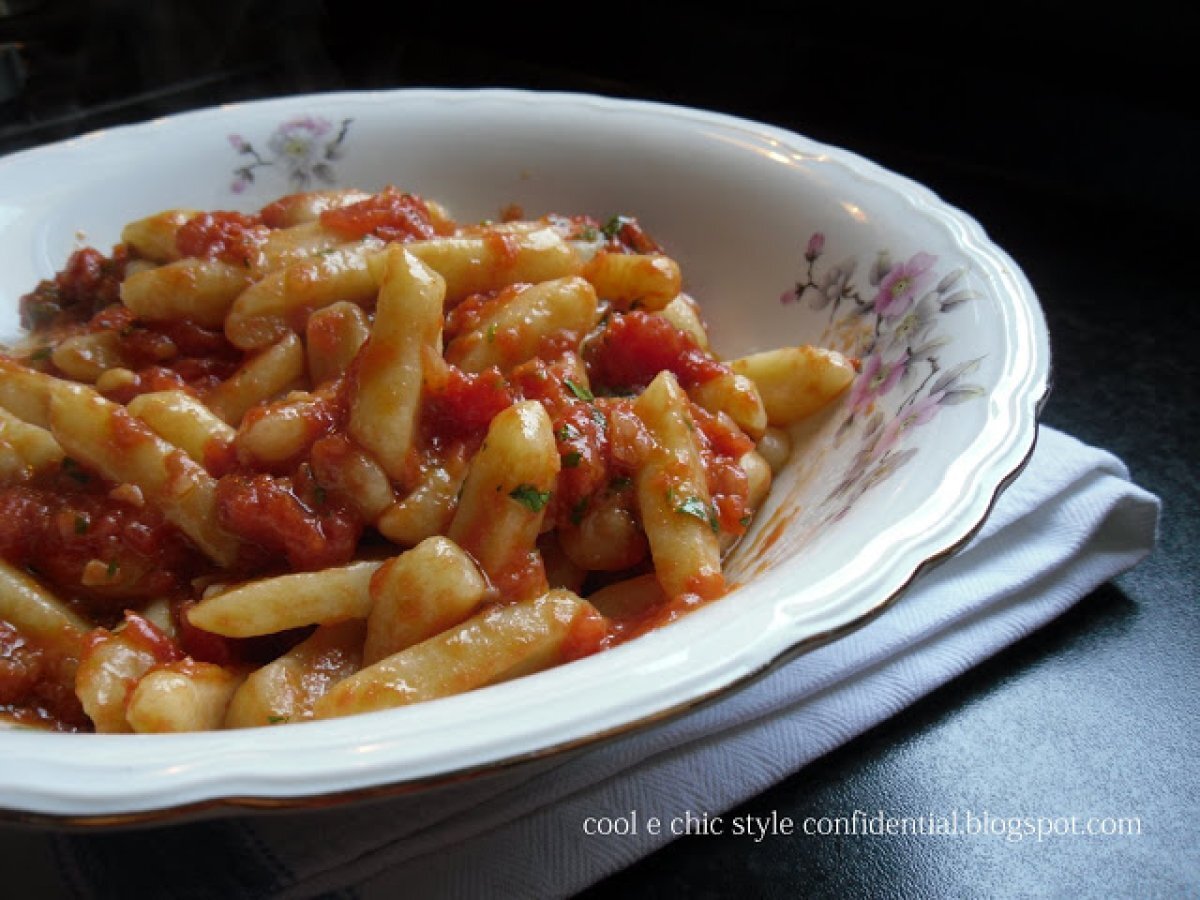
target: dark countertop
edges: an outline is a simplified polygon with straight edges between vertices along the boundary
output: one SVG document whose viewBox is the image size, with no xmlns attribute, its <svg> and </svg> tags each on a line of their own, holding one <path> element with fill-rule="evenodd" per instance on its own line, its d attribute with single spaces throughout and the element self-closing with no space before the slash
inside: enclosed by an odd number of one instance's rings
<svg viewBox="0 0 1200 900">
<path fill-rule="evenodd" d="M 26 85 L 18 98 L 0 101 L 0 153 L 104 126 L 241 98 L 328 89 L 406 86 L 504 86 L 575 90 L 684 103 L 767 121 L 852 150 L 916 179 L 975 216 L 1028 273 L 1050 321 L 1056 381 L 1043 421 L 1122 456 L 1136 481 L 1164 498 L 1159 547 L 1141 566 L 1096 591 L 1053 623 L 748 803 L 736 812 L 793 817 L 847 815 L 856 810 L 909 816 L 968 809 L 1006 816 L 1137 816 L 1143 834 L 1121 838 L 1058 837 L 1046 841 L 935 837 L 684 838 L 590 890 L 588 896 L 728 895 L 959 896 L 970 894 L 1193 895 L 1200 887 L 1198 827 L 1200 712 L 1197 447 L 1200 442 L 1195 341 L 1200 332 L 1195 219 L 1200 132 L 1196 105 L 1171 90 L 1187 74 L 1192 28 L 1174 16 L 1085 21 L 1029 3 L 1007 4 L 982 25 L 946 31 L 947 15 L 901 10 L 885 16 L 740 4 L 740 14 L 682 17 L 631 8 L 588 12 L 583 25 L 566 26 L 563 9 L 532 24 L 494 7 L 467 27 L 431 9 L 365 13 L 315 1 L 272 5 L 251 0 L 165 5 L 79 2 L 41 5 L 0 23 L 0 43 L 22 41 Z"/>
</svg>

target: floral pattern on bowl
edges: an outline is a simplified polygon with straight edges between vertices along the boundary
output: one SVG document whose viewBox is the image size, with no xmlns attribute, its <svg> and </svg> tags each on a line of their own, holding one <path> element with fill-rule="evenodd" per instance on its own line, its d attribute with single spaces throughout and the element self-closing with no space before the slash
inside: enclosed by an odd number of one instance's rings
<svg viewBox="0 0 1200 900">
<path fill-rule="evenodd" d="M 838 350 L 858 361 L 859 372 L 844 402 L 845 417 L 835 431 L 834 444 L 850 464 L 823 501 L 820 522 L 826 524 L 843 518 L 860 496 L 889 477 L 917 456 L 917 448 L 903 446 L 910 431 L 931 422 L 943 408 L 984 396 L 984 388 L 965 380 L 978 369 L 982 356 L 947 366 L 942 355 L 951 341 L 938 330 L 943 315 L 980 295 L 962 285 L 966 270 L 960 266 L 939 278 L 934 268 L 938 257 L 921 251 L 902 262 L 894 262 L 888 250 L 879 251 L 867 274 L 867 290 L 857 280 L 858 258 L 851 256 L 835 264 L 822 264 L 826 241 L 824 233 L 815 231 L 804 248 L 805 276 L 779 298 L 784 305 L 806 303 L 814 312 L 829 309 L 829 321 L 816 344 Z"/>
<path fill-rule="evenodd" d="M 342 158 L 345 152 L 344 143 L 353 120 L 348 118 L 339 122 L 335 133 L 332 121 L 319 116 L 301 116 L 283 121 L 267 138 L 265 156 L 256 150 L 253 144 L 239 133 L 232 133 L 227 136 L 229 143 L 238 154 L 249 159 L 234 169 L 230 190 L 235 193 L 243 193 L 255 180 L 257 170 L 270 169 L 283 173 L 291 189 L 298 191 L 309 189 L 316 184 L 331 186 L 337 182 L 337 174 L 332 163 Z"/>
</svg>

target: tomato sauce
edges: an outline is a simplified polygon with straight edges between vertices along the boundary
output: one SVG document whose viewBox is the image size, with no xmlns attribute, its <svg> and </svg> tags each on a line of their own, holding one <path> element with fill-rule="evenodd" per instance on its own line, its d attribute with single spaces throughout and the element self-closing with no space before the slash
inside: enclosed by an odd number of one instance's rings
<svg viewBox="0 0 1200 900">
<path fill-rule="evenodd" d="M 0 714 L 22 724 L 33 725 L 64 731 L 90 730 L 90 723 L 73 691 L 74 676 L 77 660 L 48 652 L 33 640 L 23 635 L 7 622 L 0 620 Z"/>
<path fill-rule="evenodd" d="M 197 569 L 197 551 L 187 538 L 153 508 L 132 504 L 109 496 L 111 486 L 69 462 L 55 475 L 32 485 L 0 488 L 0 555 L 12 564 L 30 569 L 54 588 L 65 599 L 76 599 L 98 615 L 111 615 L 132 602 L 142 602 L 181 590 Z"/>
<path fill-rule="evenodd" d="M 422 424 L 430 440 L 438 444 L 465 439 L 475 445 L 481 443 L 492 418 L 515 402 L 514 393 L 499 371 L 494 367 L 479 373 L 465 372 L 452 365 L 446 365 L 443 381 L 430 386 L 423 409 Z"/>
<path fill-rule="evenodd" d="M 258 548 L 263 559 L 285 557 L 291 570 L 311 571 L 347 563 L 352 559 L 363 528 L 362 523 L 352 511 L 332 502 L 301 469 L 298 478 L 278 477 L 265 474 L 246 475 L 236 474 L 223 476 L 217 483 L 217 499 L 220 522 L 227 529 Z"/>
<path fill-rule="evenodd" d="M 360 239 L 370 235 L 386 241 L 407 241 L 434 238 L 437 233 L 426 204 L 420 197 L 390 187 L 382 192 L 352 205 L 325 210 L 320 215 L 320 222 L 326 228 L 349 240 Z"/>
<path fill-rule="evenodd" d="M 183 256 L 222 261 L 234 266 L 248 266 L 269 234 L 269 230 L 260 217 L 227 211 L 201 213 L 191 218 L 180 227 L 176 235 L 176 247 Z"/>
<path fill-rule="evenodd" d="M 570 377 L 571 373 L 561 360 L 552 364 L 535 358 L 512 370 L 512 380 L 523 399 L 539 401 L 545 407 L 550 418 L 560 459 L 560 471 L 547 516 L 557 524 L 575 523 L 588 504 L 588 497 L 606 487 L 613 476 L 607 417 L 594 398 Z"/>
<path fill-rule="evenodd" d="M 664 369 L 673 372 L 685 390 L 731 371 L 728 367 L 715 360 L 694 342 L 691 337 L 663 318 L 638 311 L 624 314 L 613 314 L 597 339 L 589 345 L 586 357 L 589 375 L 595 383 L 617 393 L 637 392 L 643 389 Z"/>
<path fill-rule="evenodd" d="M 128 251 L 123 245 L 118 245 L 109 258 L 91 248 L 83 248 L 72 253 L 64 269 L 52 279 L 42 281 L 32 292 L 20 297 L 19 306 L 22 327 L 29 329 L 48 329 L 63 323 L 85 321 L 97 312 L 120 301 L 120 285 L 130 258 Z"/>
</svg>

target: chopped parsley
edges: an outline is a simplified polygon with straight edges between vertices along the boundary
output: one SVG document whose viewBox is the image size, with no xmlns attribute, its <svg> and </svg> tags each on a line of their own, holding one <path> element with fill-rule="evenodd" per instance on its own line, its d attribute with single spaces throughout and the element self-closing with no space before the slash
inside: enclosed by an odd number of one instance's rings
<svg viewBox="0 0 1200 900">
<path fill-rule="evenodd" d="M 675 507 L 675 512 L 690 516 L 708 524 L 715 534 L 719 529 L 717 520 L 709 504 L 705 504 L 700 498 L 692 496 L 688 498 Z"/>
<path fill-rule="evenodd" d="M 607 420 L 603 412 L 598 409 L 591 409 L 591 414 L 593 421 L 602 428 L 607 428 Z"/>
<path fill-rule="evenodd" d="M 487 328 L 486 335 L 486 340 L 489 344 L 495 342 L 497 330 L 497 325 L 493 323 Z"/>
<path fill-rule="evenodd" d="M 588 242 L 594 242 L 599 238 L 600 232 L 595 228 L 589 225 L 582 228 L 577 235 L 577 239 Z"/>
<path fill-rule="evenodd" d="M 572 439 L 580 436 L 579 431 L 572 425 L 568 423 L 560 427 L 555 433 L 557 440 L 561 442 L 566 442 Z"/>
<path fill-rule="evenodd" d="M 551 491 L 538 491 L 535 486 L 528 484 L 522 484 L 509 493 L 510 497 L 528 508 L 535 513 L 543 510 L 551 497 Z"/>
<path fill-rule="evenodd" d="M 268 724 L 278 724 L 290 722 L 290 716 L 284 715 L 271 715 L 267 717 Z"/>
<path fill-rule="evenodd" d="M 627 217 L 620 215 L 615 215 L 602 227 L 602 232 L 607 238 L 611 239 L 616 237 L 620 231 L 629 220 Z"/>
<path fill-rule="evenodd" d="M 576 526 L 580 525 L 583 517 L 589 506 L 589 498 L 583 497 L 573 505 L 570 511 L 570 522 Z"/>
<path fill-rule="evenodd" d="M 76 515 L 74 523 L 74 530 L 75 534 L 80 535 L 84 534 L 88 531 L 90 523 L 87 517 L 82 515 Z"/>
<path fill-rule="evenodd" d="M 111 579 L 115 576 L 119 567 L 118 562 L 115 558 L 109 562 L 106 570 L 108 579 Z"/>
<path fill-rule="evenodd" d="M 577 383 L 570 379 L 564 379 L 564 384 L 576 398 L 589 402 L 594 401 L 595 397 L 591 390 Z"/>
<path fill-rule="evenodd" d="M 44 346 L 33 352 L 29 358 L 33 361 L 44 361 L 51 358 L 53 350 L 51 346 Z"/>
<path fill-rule="evenodd" d="M 80 484 L 85 484 L 90 480 L 90 476 L 86 473 L 74 459 L 70 457 L 64 457 L 61 464 L 62 471 L 74 480 Z"/>
<path fill-rule="evenodd" d="M 571 451 L 561 456 L 563 468 L 575 468 L 579 466 L 582 458 L 580 453 L 576 451 Z"/>
<path fill-rule="evenodd" d="M 752 515 L 746 514 L 739 519 L 739 524 L 744 528 L 748 527 L 752 520 Z"/>
</svg>

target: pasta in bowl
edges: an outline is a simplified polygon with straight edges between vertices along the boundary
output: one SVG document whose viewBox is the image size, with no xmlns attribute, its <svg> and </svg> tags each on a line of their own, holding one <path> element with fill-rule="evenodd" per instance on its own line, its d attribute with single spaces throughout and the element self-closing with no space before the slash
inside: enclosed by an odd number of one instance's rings
<svg viewBox="0 0 1200 900">
<path fill-rule="evenodd" d="M 29 326 L 0 359 L 0 646 L 0 708 L 16 721 L 97 735 L 0 731 L 18 776 L 0 782 L 3 806 L 56 815 L 139 814 L 206 801 L 273 803 L 423 781 L 562 749 L 683 709 L 877 613 L 919 568 L 965 539 L 1028 451 L 1047 366 L 1041 316 L 1018 271 L 964 218 L 916 187 L 853 157 L 765 127 L 704 113 L 590 98 L 496 92 L 405 92 L 292 99 L 179 117 L 139 129 L 166 128 L 178 157 L 127 175 L 123 155 L 138 128 L 12 158 L 0 177 L 28 181 L 14 228 L 36 252 L 7 259 L 6 306 Z M 38 205 L 38 182 L 86 155 L 97 171 L 78 172 L 69 204 Z M 140 762 L 136 787 L 91 786 L 131 758 Z M 215 125 L 227 136 L 219 159 L 191 149 Z M 173 170 L 210 173 L 182 191 Z M 68 769 L 90 784 L 48 788 Z M 214 763 L 215 748 L 232 750 L 233 769 Z"/>
<path fill-rule="evenodd" d="M 167 210 L 128 224 L 110 257 L 86 247 L 21 300 L 22 319 L 33 331 L 13 354 L 0 358 L 0 449 L 7 463 L 0 499 L 0 625 L 8 648 L 0 679 L 1 709 L 20 721 L 69 730 L 154 733 L 271 725 L 390 708 L 476 688 L 594 653 L 725 593 L 720 554 L 744 534 L 769 488 L 772 470 L 787 461 L 787 427 L 818 411 L 846 389 L 856 373 L 843 355 L 810 347 L 785 348 L 723 363 L 714 356 L 697 304 L 683 292 L 680 268 L 632 217 L 547 216 L 461 226 L 439 204 L 390 188 L 375 194 L 351 189 L 291 194 L 253 214 Z"/>
</svg>

